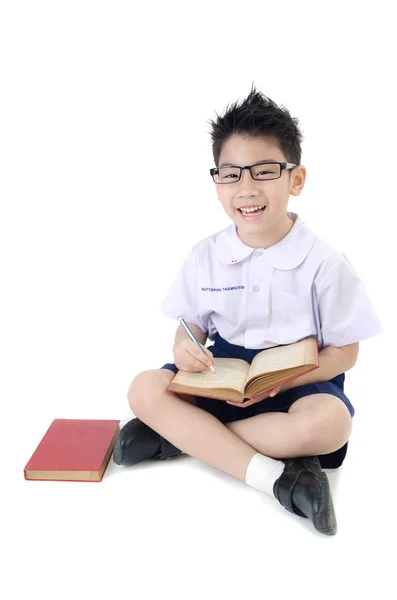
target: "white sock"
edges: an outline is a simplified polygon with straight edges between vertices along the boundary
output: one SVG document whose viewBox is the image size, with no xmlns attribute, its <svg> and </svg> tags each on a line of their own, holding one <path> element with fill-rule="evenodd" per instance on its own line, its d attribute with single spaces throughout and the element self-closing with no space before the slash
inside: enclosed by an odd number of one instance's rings
<svg viewBox="0 0 397 600">
<path fill-rule="evenodd" d="M 274 497 L 273 488 L 275 481 L 279 478 L 285 467 L 285 464 L 281 461 L 276 460 L 258 453 L 252 458 L 247 468 L 246 477 L 246 484 L 256 489 L 264 492 Z"/>
</svg>

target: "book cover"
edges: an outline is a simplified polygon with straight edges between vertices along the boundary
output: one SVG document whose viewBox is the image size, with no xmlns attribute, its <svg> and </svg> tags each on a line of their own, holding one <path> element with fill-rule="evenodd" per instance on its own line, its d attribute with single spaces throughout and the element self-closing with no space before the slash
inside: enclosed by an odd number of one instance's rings
<svg viewBox="0 0 397 600">
<path fill-rule="evenodd" d="M 24 479 L 45 480 L 76 481 L 101 481 L 111 456 L 115 442 L 119 432 L 119 420 L 54 419 L 24 468 Z"/>
</svg>

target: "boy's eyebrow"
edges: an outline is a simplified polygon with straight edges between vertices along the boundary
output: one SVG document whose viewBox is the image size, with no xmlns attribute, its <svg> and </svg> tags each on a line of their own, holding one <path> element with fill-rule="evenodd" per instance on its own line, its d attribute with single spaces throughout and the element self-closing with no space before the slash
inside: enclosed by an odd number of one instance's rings
<svg viewBox="0 0 397 600">
<path fill-rule="evenodd" d="M 275 159 L 271 158 L 267 158 L 267 159 L 260 160 L 255 163 L 253 163 L 255 164 L 250 166 L 252 166 L 266 162 L 272 161 L 273 162 L 280 162 Z M 233 163 L 222 163 L 220 166 L 220 167 L 227 166 L 240 166 Z"/>
</svg>

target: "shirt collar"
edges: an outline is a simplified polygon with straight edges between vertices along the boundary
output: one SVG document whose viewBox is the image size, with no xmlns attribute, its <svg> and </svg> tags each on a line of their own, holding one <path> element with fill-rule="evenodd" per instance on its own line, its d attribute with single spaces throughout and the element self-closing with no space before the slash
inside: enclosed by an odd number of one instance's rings
<svg viewBox="0 0 397 600">
<path fill-rule="evenodd" d="M 286 213 L 295 223 L 284 238 L 274 245 L 268 248 L 263 250 L 267 262 L 275 268 L 282 270 L 290 270 L 302 263 L 309 253 L 313 245 L 315 238 L 314 234 L 298 214 L 291 212 Z M 240 262 L 252 254 L 255 249 L 247 245 L 239 238 L 235 224 L 233 223 L 225 229 L 221 231 L 216 240 L 216 252 L 219 259 L 225 264 L 235 264 Z"/>
</svg>

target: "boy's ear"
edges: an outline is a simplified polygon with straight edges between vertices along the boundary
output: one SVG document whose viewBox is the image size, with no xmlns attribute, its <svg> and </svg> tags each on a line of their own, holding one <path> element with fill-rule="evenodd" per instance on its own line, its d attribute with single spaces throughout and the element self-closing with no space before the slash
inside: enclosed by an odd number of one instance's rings
<svg viewBox="0 0 397 600">
<path fill-rule="evenodd" d="M 303 165 L 299 165 L 298 168 L 293 171 L 291 177 L 290 190 L 290 194 L 295 196 L 299 196 L 304 186 L 306 178 L 306 169 Z"/>
</svg>

